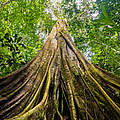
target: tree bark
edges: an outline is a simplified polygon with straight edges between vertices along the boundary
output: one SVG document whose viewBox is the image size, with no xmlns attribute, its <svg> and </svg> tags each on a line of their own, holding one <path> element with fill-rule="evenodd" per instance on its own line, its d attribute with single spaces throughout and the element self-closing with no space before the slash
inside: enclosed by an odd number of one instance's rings
<svg viewBox="0 0 120 120">
<path fill-rule="evenodd" d="M 46 42 L 43 47 L 35 57 L 28 63 L 20 69 L 9 75 L 0 79 L 0 119 L 19 120 L 119 120 L 120 116 L 120 77 L 114 75 L 100 68 L 86 60 L 82 54 L 75 46 L 73 42 L 67 29 L 67 25 L 64 20 L 59 20 L 54 26 L 51 32 L 48 37 Z"/>
</svg>

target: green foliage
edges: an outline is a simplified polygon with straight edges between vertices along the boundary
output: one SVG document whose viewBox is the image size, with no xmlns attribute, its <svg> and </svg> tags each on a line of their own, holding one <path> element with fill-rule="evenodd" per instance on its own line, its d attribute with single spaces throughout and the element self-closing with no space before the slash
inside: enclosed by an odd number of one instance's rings
<svg viewBox="0 0 120 120">
<path fill-rule="evenodd" d="M 24 64 L 31 60 L 36 54 L 43 44 L 43 41 L 48 34 L 51 30 L 56 21 L 55 18 L 63 18 L 67 20 L 69 30 L 73 38 L 76 45 L 92 63 L 97 65 L 103 68 L 116 74 L 120 75 L 120 62 L 119 64 L 120 58 L 120 18 L 119 14 L 120 8 L 120 2 L 111 0 L 96 0 L 96 2 L 87 0 L 80 1 L 80 5 L 76 1 L 68 0 L 62 0 L 62 2 L 56 2 L 56 5 L 53 1 L 39 0 L 29 0 L 31 1 L 22 0 L 12 1 L 7 4 L 2 6 L 6 1 L 1 1 L 0 16 L 0 47 L 1 45 L 0 52 L 0 76 L 3 76 L 19 68 Z M 93 17 L 93 14 L 98 14 L 97 17 Z M 53 15 L 56 17 L 54 18 Z"/>
<path fill-rule="evenodd" d="M 1 5 L 3 5 L 0 9 L 0 76 L 3 76 L 12 72 L 17 69 L 18 69 L 23 65 L 32 59 L 40 49 L 41 48 L 43 44 L 43 40 L 45 39 L 45 34 L 46 36 L 47 31 L 51 31 L 52 27 L 52 26 L 54 23 L 50 14 L 47 14 L 45 11 L 46 7 L 45 2 L 44 0 L 38 0 L 34 1 L 30 0 L 31 1 L 22 0 L 14 1 L 10 0 L 12 1 L 5 5 L 3 4 L 7 2 L 5 1 L 1 1 Z M 40 36 L 41 32 L 42 34 L 41 39 Z"/>
<path fill-rule="evenodd" d="M 13 71 L 14 70 L 15 70 L 25 63 L 24 59 L 22 59 L 22 56 L 20 48 L 22 47 L 26 48 L 24 44 L 21 42 L 22 38 L 23 37 L 18 37 L 16 33 L 15 36 L 11 37 L 9 33 L 5 33 L 5 35 L 3 32 L 3 37 L 0 38 L 0 47 L 1 45 L 0 50 L 0 67 L 1 65 L 0 69 L 1 69 L 0 71 L 2 71 L 2 75 L 5 75 Z"/>
<path fill-rule="evenodd" d="M 118 11 L 120 11 L 120 6 L 119 1 L 105 0 L 97 0 L 95 4 L 95 2 L 91 2 L 86 0 L 86 1 L 81 2 L 79 6 L 77 3 L 69 1 L 65 3 L 66 4 L 62 6 L 66 9 L 64 9 L 64 13 L 68 15 L 67 17 L 67 21 L 69 25 L 69 30 L 71 34 L 74 38 L 74 41 L 76 45 L 92 63 L 97 65 L 103 68 L 116 74 L 120 75 L 120 62 L 119 64 L 120 58 L 120 22 L 120 18 L 118 14 Z M 95 18 L 94 19 L 92 15 L 97 12 L 95 11 L 99 12 L 98 16 Z"/>
</svg>

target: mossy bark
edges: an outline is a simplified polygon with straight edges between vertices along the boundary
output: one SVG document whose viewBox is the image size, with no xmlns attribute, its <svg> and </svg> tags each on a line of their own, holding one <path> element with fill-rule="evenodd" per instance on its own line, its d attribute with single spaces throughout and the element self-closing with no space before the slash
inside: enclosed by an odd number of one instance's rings
<svg viewBox="0 0 120 120">
<path fill-rule="evenodd" d="M 60 20 L 54 25 L 53 29 L 49 35 L 45 44 L 36 56 L 27 64 L 17 71 L 3 78 L 0 78 L 0 119 L 19 120 L 79 120 L 119 120 L 120 116 L 120 77 L 114 75 L 100 68 L 86 60 L 82 54 L 75 46 L 69 34 L 65 21 Z"/>
</svg>

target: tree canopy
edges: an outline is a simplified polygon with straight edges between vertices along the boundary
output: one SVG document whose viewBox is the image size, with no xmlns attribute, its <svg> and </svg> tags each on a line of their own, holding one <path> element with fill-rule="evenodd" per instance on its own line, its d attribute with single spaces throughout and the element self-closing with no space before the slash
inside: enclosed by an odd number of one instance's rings
<svg viewBox="0 0 120 120">
<path fill-rule="evenodd" d="M 20 0 L 16 1 L 12 0 L 8 1 L 1 1 L 0 14 L 1 21 L 0 32 L 0 42 L 1 48 L 0 52 L 1 62 L 0 61 L 1 77 L 19 68 L 33 57 L 41 47 L 43 44 L 43 40 L 47 34 L 51 31 L 53 25 L 56 21 L 53 17 L 60 18 L 58 17 L 66 18 L 69 25 L 69 29 L 71 34 L 74 38 L 75 43 L 78 48 L 95 64 L 107 70 L 119 75 L 120 71 L 120 65 L 119 60 L 120 56 L 119 47 L 120 49 L 119 36 L 119 24 L 120 26 L 119 17 L 119 10 L 120 6 L 119 1 L 106 0 L 104 1 L 98 0 L 94 1 L 90 1 L 84 0 L 79 2 L 75 1 L 66 0 L 59 2 L 55 2 L 55 4 L 51 1 L 42 0 L 30 1 Z M 94 20 L 94 14 L 98 14 L 97 18 Z"/>
<path fill-rule="evenodd" d="M 30 1 L 22 0 L 16 0 L 18 1 L 10 0 L 2 0 L 0 3 L 0 61 L 0 76 L 4 76 L 18 69 L 23 65 L 32 59 L 38 51 L 41 48 L 46 37 L 51 30 L 57 19 L 61 18 L 66 19 L 69 26 L 69 30 L 73 38 L 76 45 L 84 54 L 91 62 L 103 68 L 116 74 L 120 75 L 120 62 L 119 64 L 120 58 L 120 29 L 120 23 L 119 19 L 120 3 L 119 1 L 107 0 L 85 0 L 81 1 L 73 0 L 59 0 L 61 1 L 53 0 L 55 1 L 49 0 L 28 0 Z"/>
</svg>

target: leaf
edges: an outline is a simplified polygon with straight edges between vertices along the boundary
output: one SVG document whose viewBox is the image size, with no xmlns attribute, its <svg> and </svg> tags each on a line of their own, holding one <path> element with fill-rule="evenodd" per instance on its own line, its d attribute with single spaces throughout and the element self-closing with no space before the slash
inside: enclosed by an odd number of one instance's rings
<svg viewBox="0 0 120 120">
<path fill-rule="evenodd" d="M 107 12 L 105 8 L 104 4 L 102 4 L 102 12 L 105 18 L 100 21 L 104 22 L 109 25 L 114 25 L 113 21 L 112 21 Z"/>
</svg>

